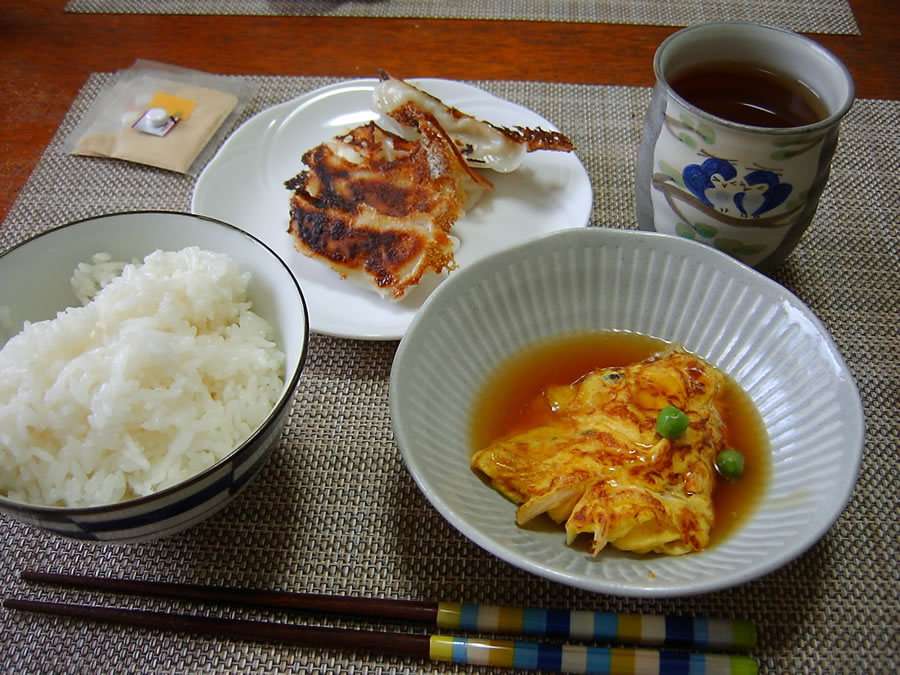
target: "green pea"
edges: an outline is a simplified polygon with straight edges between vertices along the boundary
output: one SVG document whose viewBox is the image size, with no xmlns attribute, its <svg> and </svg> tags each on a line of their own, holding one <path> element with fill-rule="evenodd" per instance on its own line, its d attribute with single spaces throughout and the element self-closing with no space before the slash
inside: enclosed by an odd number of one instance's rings
<svg viewBox="0 0 900 675">
<path fill-rule="evenodd" d="M 738 451 L 732 448 L 726 448 L 717 455 L 715 462 L 717 471 L 725 478 L 731 480 L 739 478 L 743 475 L 745 466 L 744 456 Z"/>
<path fill-rule="evenodd" d="M 657 418 L 656 425 L 657 432 L 663 437 L 671 440 L 676 438 L 683 434 L 689 425 L 690 421 L 687 415 L 679 409 L 671 405 L 661 410 Z"/>
</svg>

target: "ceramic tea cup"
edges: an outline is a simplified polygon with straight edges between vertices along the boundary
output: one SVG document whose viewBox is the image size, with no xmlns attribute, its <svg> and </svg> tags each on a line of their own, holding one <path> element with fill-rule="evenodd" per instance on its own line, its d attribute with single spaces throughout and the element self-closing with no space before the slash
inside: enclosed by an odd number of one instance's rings
<svg viewBox="0 0 900 675">
<path fill-rule="evenodd" d="M 817 42 L 792 32 L 755 23 L 725 22 L 690 26 L 671 35 L 657 49 L 654 60 L 656 83 L 645 120 L 637 167 L 636 212 L 639 227 L 689 238 L 715 247 L 766 273 L 787 258 L 812 220 L 830 172 L 830 165 L 837 143 L 840 120 L 852 106 L 855 88 L 851 75 L 842 62 Z"/>
</svg>

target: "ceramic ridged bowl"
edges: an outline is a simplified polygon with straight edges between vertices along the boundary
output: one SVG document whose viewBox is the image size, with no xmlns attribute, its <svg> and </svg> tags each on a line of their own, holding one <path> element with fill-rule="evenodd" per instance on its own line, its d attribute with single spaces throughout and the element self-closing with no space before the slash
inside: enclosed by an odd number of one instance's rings
<svg viewBox="0 0 900 675">
<path fill-rule="evenodd" d="M 15 519 L 62 537 L 84 540 L 121 543 L 155 539 L 173 534 L 206 520 L 233 500 L 259 472 L 277 443 L 290 409 L 306 356 L 309 332 L 306 304 L 300 288 L 289 269 L 270 248 L 251 235 L 235 227 L 210 218 L 185 213 L 148 211 L 110 214 L 78 221 L 47 231 L 0 255 L 0 305 L 5 311 L 5 319 L 17 333 L 23 322 L 49 319 L 68 306 L 78 305 L 69 283 L 73 270 L 79 262 L 90 262 L 94 253 L 108 251 L 114 260 L 140 259 L 157 249 L 176 251 L 190 246 L 230 255 L 241 271 L 253 275 L 247 292 L 255 311 L 273 327 L 277 346 L 285 353 L 284 386 L 272 410 L 250 437 L 213 466 L 171 487 L 150 495 L 107 505 L 71 508 L 31 505 L 0 497 L 0 511 Z"/>
<path fill-rule="evenodd" d="M 558 582 L 593 591 L 626 596 L 677 596 L 713 591 L 743 583 L 775 570 L 805 551 L 827 532 L 848 502 L 860 467 L 865 425 L 859 393 L 844 360 L 822 324 L 797 297 L 773 281 L 712 248 L 675 237 L 654 233 L 591 228 L 560 232 L 517 246 L 451 275 L 426 302 L 399 345 L 391 375 L 390 400 L 393 428 L 405 463 L 427 500 L 456 528 L 475 543 L 513 565 Z M 735 532 L 705 551 L 677 557 L 627 554 L 608 547 L 593 559 L 583 549 L 565 546 L 565 532 L 516 527 L 514 506 L 470 470 L 468 436 L 476 396 L 490 374 L 507 358 L 534 343 L 556 336 L 607 330 L 633 331 L 682 345 L 733 378 L 752 399 L 766 427 L 772 452 L 771 475 L 757 506 Z"/>
</svg>

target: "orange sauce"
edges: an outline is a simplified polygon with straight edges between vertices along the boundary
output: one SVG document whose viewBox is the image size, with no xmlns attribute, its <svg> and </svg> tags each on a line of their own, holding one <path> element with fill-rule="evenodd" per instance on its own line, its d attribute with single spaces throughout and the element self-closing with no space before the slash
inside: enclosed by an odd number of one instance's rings
<svg viewBox="0 0 900 675">
<path fill-rule="evenodd" d="M 470 445 L 473 453 L 498 440 L 549 422 L 555 414 L 546 403 L 543 393 L 547 387 L 572 383 L 598 368 L 625 366 L 644 359 L 668 346 L 667 342 L 649 336 L 628 332 L 606 331 L 552 339 L 527 348 L 500 366 L 479 393 L 470 427 Z M 753 510 L 766 486 L 771 463 L 768 439 L 761 417 L 749 397 L 734 380 L 726 376 L 726 387 L 718 404 L 725 426 L 726 444 L 740 451 L 745 457 L 745 473 L 740 479 L 729 481 L 717 476 L 713 496 L 715 520 L 711 533 L 711 547 L 734 531 Z"/>
</svg>

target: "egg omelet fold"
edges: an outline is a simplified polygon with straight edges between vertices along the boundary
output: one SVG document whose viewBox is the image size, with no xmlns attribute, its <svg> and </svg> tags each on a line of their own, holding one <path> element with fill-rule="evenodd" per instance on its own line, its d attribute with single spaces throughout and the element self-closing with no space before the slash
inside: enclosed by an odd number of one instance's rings
<svg viewBox="0 0 900 675">
<path fill-rule="evenodd" d="M 555 415 L 551 423 L 502 439 L 475 453 L 471 467 L 487 476 L 492 486 L 519 506 L 515 517 L 520 526 L 545 512 L 555 521 L 565 524 L 568 545 L 584 532 L 592 537 L 590 552 L 595 555 L 608 544 L 625 551 L 678 555 L 706 548 L 714 518 L 712 499 L 715 457 L 724 446 L 723 423 L 716 405 L 725 383 L 722 375 L 702 359 L 676 347 L 629 366 L 595 370 L 571 385 L 550 388 L 543 393 Z M 656 432 L 656 420 L 660 411 L 671 404 L 687 414 L 691 424 L 679 438 L 669 441 Z"/>
</svg>

